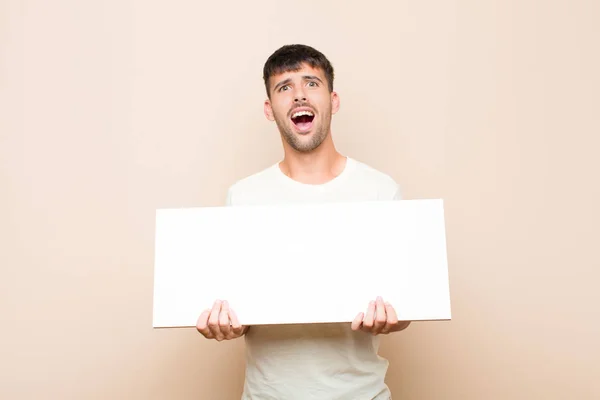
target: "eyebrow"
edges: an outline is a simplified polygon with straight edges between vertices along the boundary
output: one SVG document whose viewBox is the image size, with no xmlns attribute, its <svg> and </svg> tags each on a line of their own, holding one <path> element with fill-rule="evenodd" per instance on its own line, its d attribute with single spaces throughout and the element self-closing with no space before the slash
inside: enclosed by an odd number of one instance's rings
<svg viewBox="0 0 600 400">
<path fill-rule="evenodd" d="M 312 75 L 306 75 L 302 77 L 304 78 L 302 79 L 307 80 L 316 80 L 322 83 L 322 81 L 319 77 Z"/>
<path fill-rule="evenodd" d="M 312 75 L 305 75 L 301 78 L 304 80 L 316 80 L 320 82 L 321 83 L 323 83 L 321 79 L 319 77 Z M 275 91 L 279 90 L 278 89 L 278 88 L 291 82 L 291 78 L 288 78 L 278 83 L 273 89 Z"/>
<path fill-rule="evenodd" d="M 278 83 L 273 89 L 275 91 L 280 87 L 290 82 L 291 82 L 291 78 L 288 78 Z"/>
</svg>

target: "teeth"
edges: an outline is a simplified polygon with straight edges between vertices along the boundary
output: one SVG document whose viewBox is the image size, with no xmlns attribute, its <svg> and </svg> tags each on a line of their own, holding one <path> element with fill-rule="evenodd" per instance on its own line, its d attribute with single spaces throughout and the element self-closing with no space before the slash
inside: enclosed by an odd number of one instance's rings
<svg viewBox="0 0 600 400">
<path fill-rule="evenodd" d="M 292 118 L 294 118 L 305 115 L 309 116 L 313 116 L 313 113 L 309 111 L 301 111 L 294 113 L 292 116 Z"/>
</svg>

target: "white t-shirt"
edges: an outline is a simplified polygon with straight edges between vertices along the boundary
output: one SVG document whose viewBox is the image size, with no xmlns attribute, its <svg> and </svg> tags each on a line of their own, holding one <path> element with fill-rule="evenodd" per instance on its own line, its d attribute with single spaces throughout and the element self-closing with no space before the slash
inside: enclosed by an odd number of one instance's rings
<svg viewBox="0 0 600 400">
<path fill-rule="evenodd" d="M 389 362 L 378 355 L 380 336 L 375 336 L 361 331 L 353 332 L 349 324 L 328 324 L 301 324 L 252 326 L 246 335 L 246 375 L 242 400 L 389 400 L 391 395 L 384 381 Z M 278 163 L 264 170 L 239 181 L 229 188 L 227 199 L 227 205 L 257 205 L 290 203 L 364 201 L 401 199 L 399 187 L 391 177 L 347 156 L 345 168 L 336 178 L 324 184 L 314 185 L 300 183 L 283 174 Z"/>
</svg>

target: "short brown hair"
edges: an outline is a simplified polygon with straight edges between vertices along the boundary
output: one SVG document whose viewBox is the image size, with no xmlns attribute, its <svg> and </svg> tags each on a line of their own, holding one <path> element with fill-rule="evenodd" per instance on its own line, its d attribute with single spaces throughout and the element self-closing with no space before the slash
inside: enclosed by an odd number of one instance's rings
<svg viewBox="0 0 600 400">
<path fill-rule="evenodd" d="M 269 84 L 269 80 L 271 76 L 286 72 L 299 70 L 304 62 L 314 68 L 319 68 L 323 70 L 325 74 L 330 92 L 333 91 L 334 71 L 333 67 L 327 58 L 319 51 L 309 46 L 300 44 L 293 44 L 289 45 L 285 45 L 275 51 L 267 60 L 263 69 L 263 78 L 268 96 L 270 99 Z"/>
</svg>

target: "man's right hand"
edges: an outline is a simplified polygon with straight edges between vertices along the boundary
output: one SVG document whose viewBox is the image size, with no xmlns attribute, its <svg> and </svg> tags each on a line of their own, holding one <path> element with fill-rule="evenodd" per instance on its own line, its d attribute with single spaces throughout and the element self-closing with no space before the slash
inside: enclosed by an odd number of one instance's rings
<svg viewBox="0 0 600 400">
<path fill-rule="evenodd" d="M 244 335 L 247 331 L 249 327 L 240 324 L 234 311 L 229 306 L 228 302 L 217 300 L 211 309 L 205 310 L 198 319 L 196 327 L 201 334 L 208 339 L 215 339 L 218 341 L 235 339 Z"/>
</svg>

